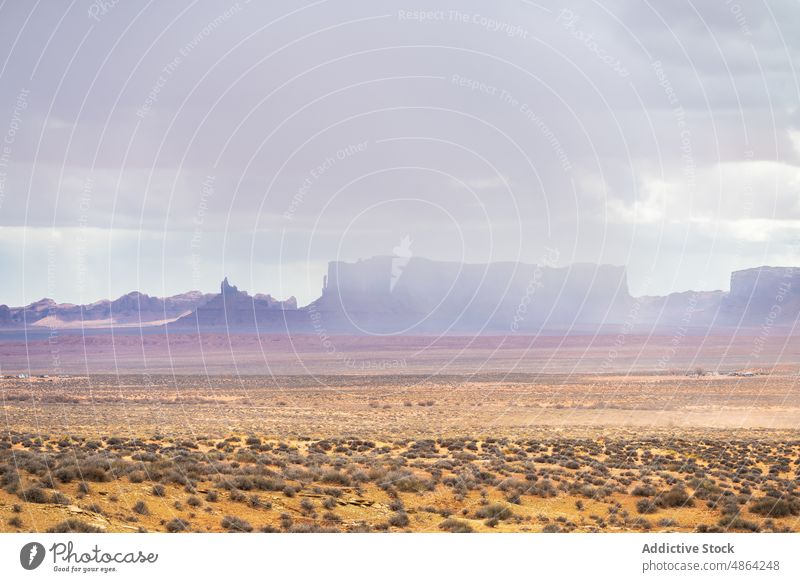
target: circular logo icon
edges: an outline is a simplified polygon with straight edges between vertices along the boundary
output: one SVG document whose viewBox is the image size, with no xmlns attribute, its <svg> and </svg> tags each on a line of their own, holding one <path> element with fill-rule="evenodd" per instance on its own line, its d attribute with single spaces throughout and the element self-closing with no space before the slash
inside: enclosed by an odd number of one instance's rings
<svg viewBox="0 0 800 582">
<path fill-rule="evenodd" d="M 27 570 L 33 570 L 40 566 L 45 557 L 45 549 L 43 545 L 37 542 L 30 542 L 23 546 L 20 552 L 20 562 L 23 568 Z"/>
</svg>

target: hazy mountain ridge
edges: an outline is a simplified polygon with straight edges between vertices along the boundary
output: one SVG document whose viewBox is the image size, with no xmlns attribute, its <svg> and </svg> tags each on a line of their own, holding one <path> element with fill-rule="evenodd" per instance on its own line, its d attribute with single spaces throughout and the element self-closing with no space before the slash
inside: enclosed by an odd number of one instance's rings
<svg viewBox="0 0 800 582">
<path fill-rule="evenodd" d="M 427 333 L 532 333 L 547 329 L 564 331 L 611 326 L 666 328 L 733 326 L 793 326 L 800 314 L 800 272 L 791 267 L 759 267 L 731 273 L 731 291 L 689 291 L 660 296 L 630 296 L 625 267 L 579 263 L 565 268 L 506 262 L 475 264 L 436 261 L 418 257 L 379 256 L 350 263 L 337 261 L 329 263 L 320 298 L 299 309 L 295 297 L 282 301 L 265 294 L 250 295 L 224 280 L 217 295 L 195 291 L 161 299 L 133 291 L 113 301 L 100 301 L 87 305 L 58 304 L 47 298 L 23 307 L 0 306 L 0 327 L 44 326 L 57 327 L 108 327 L 120 325 L 153 326 L 167 324 L 174 328 L 207 331 L 224 329 L 272 332 L 400 334 Z"/>
<path fill-rule="evenodd" d="M 78 327 L 83 324 L 89 326 L 140 325 L 157 325 L 192 312 L 201 305 L 213 298 L 214 294 L 204 294 L 198 290 L 163 298 L 155 297 L 135 291 L 113 300 L 103 300 L 83 305 L 56 302 L 48 297 L 23 307 L 10 307 L 0 304 L 0 327 L 50 327 L 59 328 Z"/>
</svg>

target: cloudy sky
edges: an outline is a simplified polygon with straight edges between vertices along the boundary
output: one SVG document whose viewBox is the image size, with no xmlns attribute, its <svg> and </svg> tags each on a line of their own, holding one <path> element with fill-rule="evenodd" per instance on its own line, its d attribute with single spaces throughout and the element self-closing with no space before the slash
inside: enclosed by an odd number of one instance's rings
<svg viewBox="0 0 800 582">
<path fill-rule="evenodd" d="M 69 302 L 88 302 L 138 289 L 154 295 L 215 289 L 225 274 L 241 288 L 309 301 L 318 294 L 327 261 L 389 254 L 408 235 L 413 255 L 447 260 L 540 262 L 556 251 L 560 265 L 586 261 L 626 265 L 634 295 L 697 289 L 726 289 L 731 270 L 765 264 L 800 265 L 800 84 L 795 67 L 800 50 L 800 6 L 795 2 L 745 2 L 741 0 L 534 3 L 331 1 L 296 3 L 95 1 L 2 3 L 0 26 L 0 303 L 17 305 L 46 296 Z"/>
</svg>

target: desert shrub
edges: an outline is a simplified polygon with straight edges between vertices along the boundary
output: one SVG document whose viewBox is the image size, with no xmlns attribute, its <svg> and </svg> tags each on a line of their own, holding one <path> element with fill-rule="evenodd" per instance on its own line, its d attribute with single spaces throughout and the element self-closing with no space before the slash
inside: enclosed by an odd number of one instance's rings
<svg viewBox="0 0 800 582">
<path fill-rule="evenodd" d="M 144 501 L 140 500 L 135 503 L 132 509 L 136 513 L 142 515 L 150 515 L 149 509 Z"/>
<path fill-rule="evenodd" d="M 800 514 L 800 504 L 793 498 L 790 502 L 784 499 L 767 496 L 755 501 L 750 507 L 750 512 L 767 517 L 777 518 Z"/>
<path fill-rule="evenodd" d="M 513 504 L 520 505 L 522 504 L 521 496 L 519 492 L 511 492 L 506 497 L 506 501 Z M 577 503 L 583 503 L 578 501 Z"/>
<path fill-rule="evenodd" d="M 408 515 L 405 511 L 398 511 L 391 515 L 388 521 L 391 526 L 398 527 L 405 527 L 409 525 L 410 521 Z"/>
<path fill-rule="evenodd" d="M 48 496 L 42 488 L 35 486 L 33 486 L 19 492 L 18 495 L 22 500 L 31 503 L 47 503 L 49 500 Z"/>
<path fill-rule="evenodd" d="M 247 521 L 235 516 L 225 516 L 221 521 L 221 526 L 229 531 L 242 532 L 250 532 L 254 529 Z"/>
<path fill-rule="evenodd" d="M 284 489 L 285 485 L 284 481 L 278 478 L 272 478 L 258 477 L 253 479 L 253 483 L 255 487 L 263 491 L 280 491 Z"/>
<path fill-rule="evenodd" d="M 657 512 L 657 507 L 653 501 L 649 499 L 641 499 L 636 502 L 636 509 L 639 513 L 644 514 L 649 514 Z"/>
<path fill-rule="evenodd" d="M 18 516 L 13 516 L 7 522 L 9 526 L 16 528 L 22 528 L 23 524 L 22 519 Z"/>
<path fill-rule="evenodd" d="M 102 508 L 99 504 L 95 503 L 90 503 L 85 507 L 88 511 L 100 514 L 104 514 L 104 512 Z"/>
<path fill-rule="evenodd" d="M 694 496 L 699 499 L 709 499 L 718 496 L 721 491 L 720 487 L 716 485 L 712 480 L 697 477 L 690 480 L 689 484 L 694 490 Z"/>
<path fill-rule="evenodd" d="M 328 497 L 323 500 L 322 504 L 323 508 L 330 510 L 334 509 L 337 505 L 336 499 L 332 497 Z"/>
<path fill-rule="evenodd" d="M 443 530 L 452 533 L 470 533 L 474 531 L 472 527 L 467 522 L 453 518 L 449 518 L 441 522 L 438 527 Z"/>
<path fill-rule="evenodd" d="M 70 518 L 55 525 L 47 530 L 47 533 L 101 533 L 105 531 L 100 528 L 93 526 L 75 518 Z"/>
<path fill-rule="evenodd" d="M 417 477 L 413 473 L 406 471 L 391 471 L 385 475 L 378 485 L 385 490 L 393 487 L 399 491 L 404 492 L 421 492 L 432 489 L 432 483 L 423 480 Z"/>
<path fill-rule="evenodd" d="M 680 486 L 675 486 L 665 493 L 661 493 L 656 497 L 655 502 L 659 507 L 669 508 L 676 507 L 692 506 L 693 502 L 687 492 Z"/>
<path fill-rule="evenodd" d="M 313 512 L 314 508 L 315 508 L 314 503 L 310 499 L 306 498 L 301 501 L 300 506 L 301 510 L 304 512 L 308 513 Z"/>
<path fill-rule="evenodd" d="M 176 533 L 185 531 L 188 529 L 189 523 L 182 519 L 178 518 L 174 518 L 166 523 L 165 526 L 166 531 L 170 533 Z"/>
<path fill-rule="evenodd" d="M 90 488 L 87 482 L 83 481 L 81 481 L 78 485 L 78 492 L 82 494 L 87 494 L 90 492 Z"/>
<path fill-rule="evenodd" d="M 722 517 L 718 522 L 719 525 L 727 529 L 741 529 L 752 532 L 760 532 L 760 526 L 756 523 L 742 518 L 736 515 L 728 515 Z"/>
<path fill-rule="evenodd" d="M 52 493 L 51 498 L 51 503 L 61 505 L 69 505 L 70 501 L 68 497 L 61 493 L 56 491 Z"/>
<path fill-rule="evenodd" d="M 650 497 L 654 496 L 657 492 L 655 488 L 651 485 L 640 485 L 635 487 L 631 492 L 632 496 L 645 497 Z"/>
<path fill-rule="evenodd" d="M 513 514 L 509 508 L 499 503 L 493 503 L 479 508 L 475 513 L 476 517 L 482 519 L 489 519 L 502 520 L 509 519 Z"/>
<path fill-rule="evenodd" d="M 206 497 L 206 501 L 211 502 L 217 502 L 219 498 L 219 495 L 217 491 L 211 490 L 207 492 Z"/>
<path fill-rule="evenodd" d="M 72 465 L 70 466 L 64 466 L 59 468 L 54 472 L 54 476 L 62 483 L 66 484 L 78 478 L 79 474 L 77 466 Z"/>
<path fill-rule="evenodd" d="M 106 482 L 111 480 L 111 477 L 106 470 L 107 462 L 102 460 L 92 460 L 87 462 L 80 467 L 80 472 L 83 479 L 87 481 L 102 482 Z"/>
<path fill-rule="evenodd" d="M 160 484 L 155 484 L 152 488 L 151 492 L 153 496 L 161 497 L 165 496 L 166 491 L 164 486 Z"/>
<path fill-rule="evenodd" d="M 145 480 L 146 476 L 143 471 L 132 471 L 128 476 L 129 482 L 136 484 L 141 483 Z"/>
<path fill-rule="evenodd" d="M 289 533 L 338 533 L 338 529 L 331 527 L 321 527 L 315 524 L 300 523 L 293 526 L 289 529 Z"/>
<path fill-rule="evenodd" d="M 250 507 L 255 508 L 267 509 L 267 510 L 272 508 L 272 504 L 270 501 L 266 501 L 262 499 L 256 494 L 252 494 L 248 499 L 248 503 Z"/>
<path fill-rule="evenodd" d="M 243 492 L 238 489 L 231 489 L 229 496 L 231 501 L 238 502 L 242 502 L 246 501 L 247 497 Z"/>
<path fill-rule="evenodd" d="M 324 483 L 333 484 L 341 486 L 350 486 L 351 482 L 351 478 L 347 475 L 340 471 L 334 470 L 325 472 L 322 476 L 321 481 Z"/>
<path fill-rule="evenodd" d="M 546 524 L 542 529 L 542 533 L 562 533 L 561 529 L 558 525 L 554 524 Z"/>
<path fill-rule="evenodd" d="M 163 483 L 173 483 L 181 485 L 188 485 L 189 481 L 187 477 L 183 474 L 175 470 L 171 470 L 164 474 L 161 479 Z"/>
<path fill-rule="evenodd" d="M 187 498 L 186 503 L 191 507 L 198 507 L 202 505 L 202 501 L 197 497 L 192 495 Z"/>
</svg>

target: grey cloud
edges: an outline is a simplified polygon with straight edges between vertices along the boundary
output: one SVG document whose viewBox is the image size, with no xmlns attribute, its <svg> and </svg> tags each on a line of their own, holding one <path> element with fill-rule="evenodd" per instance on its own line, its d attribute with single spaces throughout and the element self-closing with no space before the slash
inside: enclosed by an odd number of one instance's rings
<svg viewBox="0 0 800 582">
<path fill-rule="evenodd" d="M 632 0 L 620 3 L 442 3 L 421 21 L 422 4 L 322 2 L 285 6 L 254 3 L 176 3 L 150 8 L 124 1 L 90 17 L 91 2 L 4 6 L 0 20 L 0 44 L 6 65 L 0 76 L 0 140 L 11 122 L 20 89 L 31 91 L 10 151 L 0 210 L 0 231 L 16 250 L 2 254 L 5 281 L 0 287 L 0 302 L 21 303 L 48 293 L 45 242 L 54 229 L 69 241 L 59 273 L 61 300 L 77 299 L 77 280 L 91 280 L 98 296 L 120 295 L 134 286 L 156 294 L 185 291 L 187 280 L 208 291 L 224 273 L 255 291 L 313 298 L 326 261 L 387 253 L 407 234 L 419 255 L 446 260 L 538 260 L 546 246 L 559 248 L 561 260 L 628 264 L 633 289 L 664 292 L 703 285 L 725 288 L 730 269 L 787 259 L 786 225 L 799 218 L 795 185 L 798 84 L 793 63 L 800 47 L 796 3 L 645 3 Z M 94 229 L 79 261 L 75 239 L 82 229 Z M 752 235 L 759 227 L 773 233 L 773 245 Z M 749 171 L 754 177 L 747 193 L 740 188 Z M 140 267 L 119 275 L 115 263 Z M 654 264 L 665 273 L 647 278 Z M 210 176 L 213 193 L 203 190 Z"/>
</svg>

